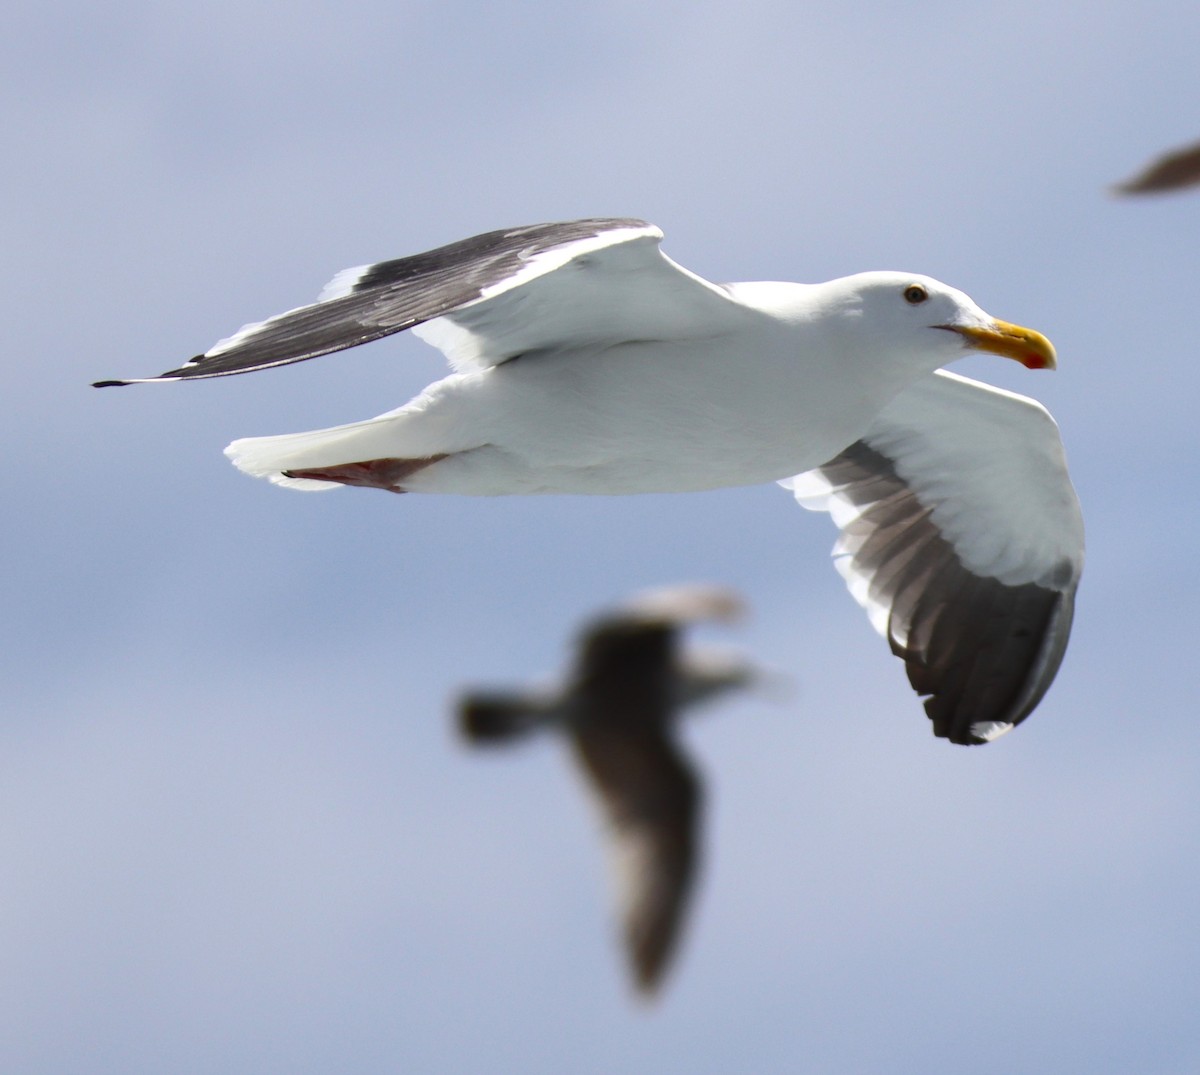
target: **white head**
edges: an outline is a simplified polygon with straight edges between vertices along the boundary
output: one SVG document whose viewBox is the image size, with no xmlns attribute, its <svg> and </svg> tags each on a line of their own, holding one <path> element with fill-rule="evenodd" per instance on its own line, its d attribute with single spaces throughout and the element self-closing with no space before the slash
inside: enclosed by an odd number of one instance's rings
<svg viewBox="0 0 1200 1075">
<path fill-rule="evenodd" d="M 872 350 L 883 348 L 891 355 L 908 354 L 917 368 L 935 369 L 970 351 L 990 352 L 1012 358 L 1032 369 L 1055 368 L 1055 349 L 1041 333 L 994 318 L 982 310 L 967 294 L 929 277 L 911 273 L 883 271 L 856 274 L 819 285 L 819 308 L 824 317 L 834 313 L 839 335 L 853 348 L 858 342 Z"/>
</svg>

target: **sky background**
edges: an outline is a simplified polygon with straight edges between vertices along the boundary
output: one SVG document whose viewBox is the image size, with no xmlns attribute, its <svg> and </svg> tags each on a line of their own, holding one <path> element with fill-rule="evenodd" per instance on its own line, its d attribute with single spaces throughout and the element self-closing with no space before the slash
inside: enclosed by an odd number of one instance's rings
<svg viewBox="0 0 1200 1075">
<path fill-rule="evenodd" d="M 1200 137 L 1200 14 L 1192 1 L 1099 9 L 1092 3 L 814 5 L 772 2 L 138 4 L 21 3 L 5 12 L 0 40 L 3 440 L 0 780 L 0 1070 L 25 1073 L 378 1072 L 1195 1072 L 1199 1067 L 1200 730 L 1196 672 L 1199 194 L 1120 202 L 1105 192 L 1154 154 Z M 231 438 L 335 425 L 396 407 L 445 370 L 439 354 L 408 337 L 249 377 L 95 392 L 91 380 L 157 374 L 246 323 L 311 300 L 338 268 L 419 251 L 495 227 L 595 215 L 638 215 L 662 226 L 670 256 L 711 280 L 821 280 L 865 269 L 918 270 L 965 290 L 993 315 L 1043 330 L 1059 348 L 1057 374 L 981 357 L 955 368 L 1041 399 L 1059 419 L 1089 530 L 1072 647 L 1051 693 L 1020 730 L 983 749 L 935 740 L 903 673 L 830 567 L 833 526 L 774 487 L 624 499 L 392 497 L 355 490 L 300 496 L 243 477 L 220 454 Z M 615 942 L 597 821 L 553 737 L 505 753 L 472 754 L 454 738 L 449 705 L 462 684 L 519 682 L 557 670 L 578 620 L 640 587 L 697 579 L 742 588 L 754 612 L 743 628 L 701 631 L 701 640 L 740 647 L 794 678 L 790 699 L 748 698 L 696 716 L 685 736 L 710 789 L 705 868 L 681 958 L 657 1006 L 633 1003 Z"/>
</svg>

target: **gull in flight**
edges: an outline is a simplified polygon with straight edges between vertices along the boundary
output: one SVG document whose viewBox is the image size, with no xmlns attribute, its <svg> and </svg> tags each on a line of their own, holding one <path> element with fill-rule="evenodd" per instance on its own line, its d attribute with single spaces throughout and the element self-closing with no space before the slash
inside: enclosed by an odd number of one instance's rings
<svg viewBox="0 0 1200 1075">
<path fill-rule="evenodd" d="M 961 745 L 991 742 L 1027 717 L 1052 683 L 1066 648 L 1083 560 L 1083 526 L 1056 424 L 1037 402 L 940 369 L 965 354 L 982 351 L 1016 360 L 1029 369 L 1054 368 L 1055 350 L 1041 333 L 995 319 L 962 292 L 915 272 L 867 272 L 818 284 L 780 282 L 710 283 L 662 254 L 660 229 L 638 219 L 590 219 L 497 230 L 427 252 L 339 272 L 314 303 L 247 326 L 155 381 L 174 381 L 239 374 L 332 353 L 407 329 L 443 351 L 454 371 L 401 407 L 365 421 L 310 432 L 236 440 L 225 452 L 239 469 L 283 486 L 308 490 L 360 485 L 398 493 L 517 494 L 619 494 L 689 491 L 779 481 L 807 508 L 829 512 L 841 531 L 834 557 L 854 596 L 903 663 L 937 734 Z"/>
</svg>

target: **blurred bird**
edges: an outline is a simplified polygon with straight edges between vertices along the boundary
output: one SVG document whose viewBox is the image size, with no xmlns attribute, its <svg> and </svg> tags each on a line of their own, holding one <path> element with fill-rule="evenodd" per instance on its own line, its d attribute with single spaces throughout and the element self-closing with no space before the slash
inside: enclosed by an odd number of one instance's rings
<svg viewBox="0 0 1200 1075">
<path fill-rule="evenodd" d="M 1114 194 L 1131 194 L 1160 193 L 1178 190 L 1200 184 L 1200 142 L 1164 154 L 1148 163 L 1143 170 L 1128 180 L 1113 187 Z"/>
<path fill-rule="evenodd" d="M 545 725 L 564 731 L 609 830 L 624 940 L 636 988 L 647 997 L 657 991 L 678 941 L 697 865 L 702 784 L 679 748 L 674 733 L 675 718 L 683 710 L 756 682 L 761 673 L 745 658 L 725 652 L 680 648 L 680 629 L 700 621 L 728 622 L 743 614 L 743 604 L 736 592 L 716 586 L 684 585 L 647 591 L 587 624 L 580 633 L 575 664 L 562 684 L 540 690 L 469 691 L 458 702 L 459 729 L 468 741 L 479 745 L 509 742 Z"/>
</svg>

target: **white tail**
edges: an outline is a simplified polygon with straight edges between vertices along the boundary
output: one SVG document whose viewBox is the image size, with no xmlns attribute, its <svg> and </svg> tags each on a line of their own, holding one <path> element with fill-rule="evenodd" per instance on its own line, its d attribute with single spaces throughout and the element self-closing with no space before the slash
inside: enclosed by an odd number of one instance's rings
<svg viewBox="0 0 1200 1075">
<path fill-rule="evenodd" d="M 394 440 L 394 424 L 379 421 L 392 415 L 339 426 L 293 434 L 237 439 L 225 448 L 225 454 L 240 471 L 255 477 L 265 478 L 280 486 L 307 491 L 321 491 L 337 487 L 338 483 L 309 479 L 288 478 L 283 472 L 290 470 L 323 468 L 393 454 L 394 444 L 384 443 L 389 439 Z"/>
</svg>

